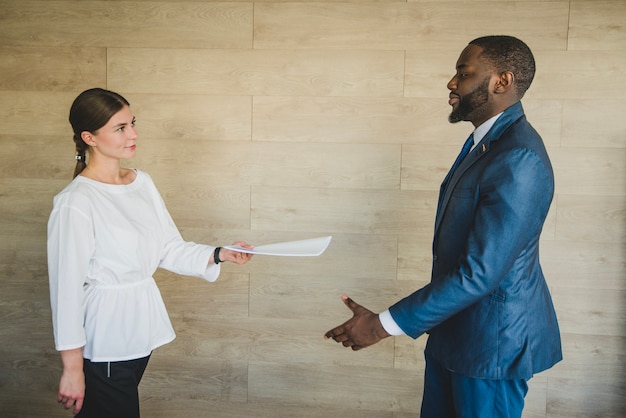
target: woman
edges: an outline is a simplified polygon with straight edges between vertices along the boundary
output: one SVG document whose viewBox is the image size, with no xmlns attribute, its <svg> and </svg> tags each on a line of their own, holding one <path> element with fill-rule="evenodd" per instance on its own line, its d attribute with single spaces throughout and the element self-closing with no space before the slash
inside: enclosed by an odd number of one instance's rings
<svg viewBox="0 0 626 418">
<path fill-rule="evenodd" d="M 220 272 L 220 263 L 226 261 L 244 265 L 252 255 L 183 240 L 150 176 L 142 171 L 121 167 L 121 160 L 135 157 L 137 137 L 134 117 L 126 100 L 118 94 L 104 89 L 94 88 L 81 93 L 71 106 L 69 119 L 73 129 L 77 163 L 73 181 L 55 197 L 48 225 L 48 261 L 52 315 L 56 349 L 61 352 L 63 368 L 57 401 L 81 417 L 139 417 L 138 387 L 152 350 L 173 340 L 175 335 L 164 304 L 152 275 L 160 267 L 179 274 L 196 276 L 209 281 L 216 280 Z M 253 248 L 244 242 L 236 242 L 238 246 Z"/>
</svg>

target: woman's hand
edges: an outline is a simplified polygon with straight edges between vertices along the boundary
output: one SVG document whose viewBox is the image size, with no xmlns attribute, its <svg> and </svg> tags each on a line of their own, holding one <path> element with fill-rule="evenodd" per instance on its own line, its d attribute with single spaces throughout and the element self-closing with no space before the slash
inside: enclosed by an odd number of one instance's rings
<svg viewBox="0 0 626 418">
<path fill-rule="evenodd" d="M 253 254 L 236 251 L 229 250 L 225 248 L 221 248 L 219 254 L 221 262 L 228 261 L 238 264 L 244 264 L 248 262 L 252 258 Z M 231 245 L 252 250 L 254 247 L 250 245 L 243 241 L 239 241 Z"/>
<path fill-rule="evenodd" d="M 63 363 L 63 372 L 60 380 L 59 391 L 57 397 L 57 401 L 67 409 L 73 408 L 74 415 L 78 414 L 82 408 L 85 394 L 85 379 L 83 369 L 83 364 L 82 349 L 61 351 L 61 355 Z"/>
</svg>

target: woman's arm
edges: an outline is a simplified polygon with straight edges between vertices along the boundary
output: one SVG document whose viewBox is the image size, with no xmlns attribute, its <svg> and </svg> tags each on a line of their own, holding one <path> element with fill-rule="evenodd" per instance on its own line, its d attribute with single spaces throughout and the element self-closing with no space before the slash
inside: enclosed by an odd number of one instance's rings
<svg viewBox="0 0 626 418">
<path fill-rule="evenodd" d="M 59 391 L 57 397 L 57 401 L 67 409 L 74 407 L 74 414 L 79 413 L 82 408 L 85 392 L 85 379 L 83 369 L 83 355 L 82 348 L 60 351 L 63 365 L 63 372 L 60 380 Z"/>
</svg>

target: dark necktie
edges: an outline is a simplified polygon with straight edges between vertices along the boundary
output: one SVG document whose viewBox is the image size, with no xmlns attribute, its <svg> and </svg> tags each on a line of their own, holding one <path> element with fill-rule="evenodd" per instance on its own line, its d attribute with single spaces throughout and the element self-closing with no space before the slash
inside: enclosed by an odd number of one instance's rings
<svg viewBox="0 0 626 418">
<path fill-rule="evenodd" d="M 439 213 L 440 207 L 447 188 L 448 184 L 452 178 L 454 173 L 463 160 L 469 153 L 473 145 L 474 139 L 473 132 L 468 138 L 448 174 L 445 178 L 442 184 L 440 192 L 438 204 L 437 213 Z"/>
<path fill-rule="evenodd" d="M 469 153 L 473 145 L 474 138 L 473 133 L 468 137 L 460 153 L 454 163 L 447 177 L 446 182 L 450 180 L 456 170 L 463 160 Z"/>
</svg>

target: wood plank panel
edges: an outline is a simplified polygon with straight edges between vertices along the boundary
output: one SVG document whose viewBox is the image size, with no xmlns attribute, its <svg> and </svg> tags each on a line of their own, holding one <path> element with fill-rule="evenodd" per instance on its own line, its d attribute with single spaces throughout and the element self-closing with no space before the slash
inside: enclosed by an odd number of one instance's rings
<svg viewBox="0 0 626 418">
<path fill-rule="evenodd" d="M 624 357 L 625 350 L 626 232 L 624 184 L 623 69 L 626 65 L 626 11 L 623 1 L 396 1 L 201 1 L 197 0 L 131 1 L 27 0 L 0 2 L 0 286 L 0 359 L 0 410 L 5 417 L 67 417 L 55 399 L 62 365 L 53 345 L 46 277 L 46 223 L 54 195 L 70 182 L 75 159 L 67 116 L 72 99 L 83 89 L 99 85 L 118 91 L 131 100 L 140 133 L 138 156 L 123 165 L 142 168 L 153 176 L 185 239 L 224 246 L 242 238 L 257 245 L 333 234 L 330 248 L 320 257 L 256 257 L 244 267 L 226 263 L 216 284 L 159 271 L 156 276 L 178 336 L 174 342 L 156 350 L 140 388 L 143 415 L 150 417 L 211 416 L 408 418 L 419 415 L 426 338 L 396 337 L 357 353 L 323 339 L 323 333 L 351 316 L 339 297 L 344 292 L 376 312 L 428 282 L 431 265 L 431 240 L 438 185 L 472 125 L 448 123 L 447 85 L 461 50 L 473 37 L 491 33 L 511 33 L 528 42 L 537 57 L 537 78 L 523 100 L 528 119 L 543 137 L 557 172 L 557 192 L 541 237 L 542 263 L 561 323 L 565 360 L 531 380 L 523 418 L 626 416 Z"/>
<path fill-rule="evenodd" d="M 624 385 L 616 386 L 607 384 L 604 380 L 587 379 L 583 382 L 570 379 L 550 379 L 548 383 L 547 411 L 546 418 L 622 418 L 626 409 L 626 401 L 624 397 Z"/>
<path fill-rule="evenodd" d="M 626 148 L 626 134 L 624 136 L 623 115 L 626 104 L 626 100 L 613 100 L 605 98 L 597 100 L 565 100 L 563 107 L 563 124 L 562 145 L 570 147 L 603 148 Z M 600 124 L 597 115 L 601 115 Z"/>
<path fill-rule="evenodd" d="M 397 276 L 399 280 L 412 280 L 415 284 L 415 290 L 430 282 L 432 263 L 432 231 L 424 231 L 423 234 L 408 236 L 398 236 L 398 263 Z M 431 218 L 432 227 L 434 230 L 434 220 L 435 214 L 434 209 Z M 424 222 L 429 222 L 425 219 Z"/>
<path fill-rule="evenodd" d="M 336 190 L 314 189 L 307 190 L 287 188 L 252 187 L 252 229 L 269 230 L 312 231 L 319 230 L 319 224 L 329 230 L 345 233 L 360 233 L 410 235 L 418 233 L 425 228 L 432 229 L 432 224 L 430 216 L 434 202 L 429 192 L 408 192 L 373 190 L 369 191 L 351 190 Z M 421 219 L 430 219 L 425 224 Z"/>
<path fill-rule="evenodd" d="M 446 141 L 446 145 L 403 145 L 402 150 L 402 173 L 401 190 L 426 190 L 438 193 L 441 183 L 452 165 L 462 146 L 463 140 L 459 138 L 456 144 L 447 145 L 453 141 Z"/>
<path fill-rule="evenodd" d="M 411 371 L 383 368 L 372 366 L 368 368 L 349 366 L 336 367 L 320 365 L 313 370 L 290 364 L 280 365 L 269 363 L 251 362 L 249 366 L 249 398 L 254 399 L 299 399 L 322 406 L 334 407 L 337 403 L 336 393 L 342 393 L 342 404 L 357 409 L 387 411 L 407 411 L 418 412 L 418 395 L 421 391 L 421 380 Z M 275 385 L 266 385 L 267 380 L 275 381 Z"/>
<path fill-rule="evenodd" d="M 170 140 L 156 140 L 137 145 L 142 147 L 140 154 L 133 162 L 139 167 L 150 167 L 155 173 L 155 177 L 164 182 L 168 176 L 179 181 L 182 177 L 180 170 L 189 170 L 195 173 L 195 178 L 189 179 L 189 183 L 204 187 L 215 184 L 236 186 L 259 185 L 302 187 L 384 189 L 399 189 L 399 172 L 400 150 L 399 145 L 365 144 L 294 143 L 290 144 L 280 143 L 209 141 L 187 141 L 177 138 Z"/>
<path fill-rule="evenodd" d="M 0 90 L 59 91 L 79 91 L 96 86 L 104 86 L 106 81 L 106 50 L 102 48 L 41 47 L 26 47 L 0 46 Z"/>
<path fill-rule="evenodd" d="M 179 228 L 203 226 L 213 229 L 247 229 L 250 225 L 250 190 L 248 186 L 237 187 L 230 185 L 225 185 L 214 187 L 201 182 L 192 182 L 183 177 L 164 179 L 160 177 L 157 181 L 159 189 L 171 215 Z"/>
<path fill-rule="evenodd" d="M 544 2 L 524 3 L 508 2 L 507 6 L 498 10 L 498 19 L 492 19 L 493 4 L 487 3 L 458 3 L 452 8 L 447 3 L 427 2 L 389 3 L 371 3 L 350 2 L 335 4 L 309 3 L 256 3 L 254 16 L 255 48 L 264 49 L 304 48 L 351 49 L 366 45 L 371 49 L 389 50 L 428 49 L 457 49 L 465 42 L 486 33 L 526 33 L 527 42 L 536 44 L 543 49 L 565 49 L 568 25 L 569 9 L 567 2 Z M 450 30 L 450 22 L 462 21 L 469 14 L 473 15 L 472 24 L 466 27 L 455 26 L 455 30 Z M 532 36 L 540 33 L 544 36 Z"/>
<path fill-rule="evenodd" d="M 437 145 L 425 144 L 407 144 L 402 146 L 401 190 L 423 190 L 438 191 L 442 182 L 459 152 L 464 140 L 460 135 L 458 138 L 444 141 Z M 575 165 L 574 161 L 567 160 L 561 149 L 552 149 L 550 152 L 553 163 L 563 161 L 568 165 Z M 597 178 L 604 178 L 602 173 L 595 173 L 585 181 L 593 184 Z M 621 181 L 619 175 L 613 181 L 602 187 L 616 190 L 612 185 Z M 468 135 L 471 131 L 471 126 L 463 125 L 469 130 L 463 134 Z M 621 156 L 613 154 L 612 160 L 619 160 Z M 565 185 L 561 191 L 568 192 L 569 188 Z M 611 162 L 603 162 L 607 166 L 612 166 Z M 602 194 L 601 190 L 596 192 Z"/>
<path fill-rule="evenodd" d="M 406 50 L 405 84 L 404 91 L 404 97 L 435 98 L 441 100 L 448 97 L 449 92 L 446 86 L 455 73 L 455 64 L 460 54 L 463 49 L 471 39 L 467 39 L 454 49 L 437 51 L 429 49 L 424 51 L 412 50 Z"/>
<path fill-rule="evenodd" d="M 335 97 L 254 97 L 253 108 L 253 139 L 263 141 L 298 142 L 367 143 L 403 144 L 412 143 L 438 143 L 445 136 L 445 128 L 449 126 L 447 119 L 449 108 L 446 95 L 442 92 L 440 99 L 434 99 L 359 97 L 355 98 Z M 456 128 L 449 128 L 453 135 Z"/>
<path fill-rule="evenodd" d="M 142 386 L 150 396 L 164 396 L 176 398 L 202 399 L 245 402 L 247 395 L 247 378 L 248 368 L 246 359 L 228 360 L 221 358 L 203 359 L 201 363 L 195 358 L 188 356 L 169 357 L 159 351 L 155 351 L 152 356 L 147 370 L 142 380 Z"/>
<path fill-rule="evenodd" d="M 577 1 L 571 3 L 570 23 L 568 49 L 573 50 L 602 50 L 607 51 L 626 50 L 626 28 L 623 17 L 626 13 L 626 4 L 622 1 Z"/>
<path fill-rule="evenodd" d="M 47 279 L 47 269 L 44 256 L 38 265 L 0 264 L 0 281 L 4 297 L 0 298 L 0 321 L 3 325 L 0 329 L 0 338 L 4 343 L 0 349 L 0 381 L 2 388 L 0 395 L 0 406 L 3 416 L 55 416 L 46 412 L 57 408 L 55 387 L 61 372 L 61 363 L 54 346 Z M 32 402 L 24 402 L 19 400 L 28 397 L 31 392 Z M 21 247 L 20 251 L 28 251 L 29 247 Z M 33 390 L 37 392 L 37 396 L 32 397 Z M 5 234 L 3 241 L 7 239 Z"/>
<path fill-rule="evenodd" d="M 318 257 L 271 257 L 263 256 L 255 257 L 252 262 L 238 268 L 238 270 L 248 270 L 252 273 L 264 275 L 310 277 L 314 271 L 315 277 L 333 280 L 332 289 L 337 288 L 339 293 L 350 290 L 341 284 L 345 281 L 350 284 L 352 279 L 370 279 L 374 278 L 385 282 L 396 278 L 398 244 L 396 236 L 390 235 L 358 234 L 341 234 L 333 230 L 309 232 L 301 232 L 248 230 L 242 232 L 237 235 L 230 233 L 232 237 L 241 236 L 254 245 L 258 245 L 312 238 L 318 236 L 332 235 L 332 240 L 326 252 Z"/>
<path fill-rule="evenodd" d="M 622 243 L 625 241 L 624 232 L 626 228 L 626 196 L 597 196 L 592 199 L 582 196 L 559 194 L 557 198 L 557 213 L 556 238 L 560 240 Z"/>
<path fill-rule="evenodd" d="M 626 270 L 626 243 L 611 243 L 580 241 L 546 241 L 541 242 L 542 266 L 550 286 L 562 286 L 567 287 L 626 290 L 626 282 L 622 273 Z"/>
<path fill-rule="evenodd" d="M 400 51 L 303 51 L 287 50 L 257 51 L 237 49 L 225 50 L 158 49 L 138 48 L 109 48 L 108 53 L 108 86 L 114 90 L 138 93 L 164 93 L 237 95 L 307 95 L 346 96 L 387 96 L 398 97 L 402 95 L 404 53 Z"/>
<path fill-rule="evenodd" d="M 550 148 L 561 147 L 562 133 L 564 123 L 563 119 L 564 105 L 561 100 L 533 100 L 533 93 L 534 87 L 531 87 L 522 101 L 523 106 L 527 119 L 540 135 L 550 154 Z"/>
<path fill-rule="evenodd" d="M 209 413 L 212 418 L 268 417 L 266 418 L 289 417 L 326 418 L 330 416 L 348 418 L 398 418 L 393 412 L 379 411 L 353 410 L 349 406 L 344 408 L 339 405 L 321 407 L 313 404 L 301 403 L 296 400 L 278 400 L 274 399 L 268 400 L 263 399 L 245 402 L 228 401 L 207 399 L 170 398 L 165 395 L 161 397 L 146 395 L 142 398 L 142 414 L 151 418 L 170 418 L 182 414 L 189 416 L 202 417 Z"/>
<path fill-rule="evenodd" d="M 7 231 L 3 233 L 3 238 L 0 242 L 0 264 L 5 264 L 30 265 L 46 265 L 46 240 L 41 236 L 41 228 L 37 234 L 25 234 L 21 231 L 13 232 Z M 20 221 L 19 217 L 15 217 L 16 222 Z"/>
<path fill-rule="evenodd" d="M 7 178 L 56 179 L 70 181 L 76 161 L 74 157 L 75 153 L 71 132 L 63 138 L 57 136 L 39 135 L 0 135 L 0 173 L 0 177 Z M 39 151 L 36 154 L 29 151 L 35 149 Z"/>
<path fill-rule="evenodd" d="M 557 366 L 543 374 L 551 378 L 560 378 L 573 379 L 583 386 L 585 379 L 604 380 L 607 385 L 618 386 L 626 384 L 626 378 L 623 374 L 613 373 L 613 369 L 617 363 L 624 364 L 625 356 L 623 348 L 626 343 L 626 337 L 609 335 L 593 335 L 590 339 L 589 335 L 562 332 L 563 360 Z"/>
<path fill-rule="evenodd" d="M 52 207 L 52 200 L 54 196 L 61 189 L 54 189 L 55 184 L 48 180 L 30 179 L 10 179 L 0 178 L 0 214 L 0 230 L 7 235 L 17 235 L 21 234 L 41 237 L 45 236 L 48 217 Z"/>
<path fill-rule="evenodd" d="M 184 307 L 169 303 L 168 308 L 177 336 L 176 340 L 158 350 L 164 358 L 174 359 L 182 356 L 196 358 L 199 363 L 207 360 L 219 358 L 228 361 L 237 361 L 243 359 L 268 362 L 284 363 L 287 357 L 290 363 L 308 365 L 332 362 L 337 364 L 365 366 L 372 364 L 391 367 L 393 363 L 394 343 L 392 338 L 388 339 L 359 356 L 354 356 L 351 350 L 344 350 L 342 346 L 331 340 L 326 340 L 323 336 L 326 331 L 340 323 L 338 315 L 334 316 L 290 318 L 286 313 L 283 318 L 275 318 L 256 316 L 248 316 L 246 310 L 237 313 L 233 310 L 223 313 L 218 308 L 206 313 L 199 310 L 191 311 Z M 348 318 L 350 313 L 340 300 L 338 295 L 334 299 L 336 308 L 331 308 L 330 312 L 343 312 L 343 317 Z"/>
<path fill-rule="evenodd" d="M 592 99 L 599 100 L 608 97 L 620 97 L 622 87 L 614 85 L 613 80 L 618 77 L 626 62 L 626 53 L 619 51 L 613 52 L 591 51 L 547 51 L 534 50 L 538 70 L 527 97 L 533 100 L 552 100 L 565 99 L 569 100 Z M 406 64 L 405 97 L 441 97 L 447 83 L 454 74 L 454 65 L 460 52 L 407 51 Z M 594 86 L 583 91 L 570 88 L 574 85 Z"/>
<path fill-rule="evenodd" d="M 249 275 L 245 273 L 234 273 L 222 272 L 218 280 L 212 283 L 197 278 L 180 276 L 165 270 L 159 270 L 155 277 L 165 303 L 171 309 L 173 314 L 186 315 L 212 315 L 217 314 L 247 317 L 249 302 Z"/>
<path fill-rule="evenodd" d="M 535 375 L 528 383 L 528 392 L 524 400 L 524 409 L 522 414 L 522 418 L 546 418 L 547 389 L 548 383 L 548 379 L 540 374 L 541 375 Z"/>
<path fill-rule="evenodd" d="M 620 290 L 590 289 L 583 289 L 559 287 L 552 287 L 551 291 L 559 321 L 559 326 L 562 333 L 573 333 L 591 335 L 618 336 L 622 337 L 626 336 L 626 330 L 623 326 L 626 317 L 626 313 L 623 309 L 623 305 L 626 298 L 626 291 Z"/>
<path fill-rule="evenodd" d="M 247 96 L 219 96 L 187 94 L 128 94 L 121 92 L 131 104 L 131 109 L 137 118 L 137 127 L 141 140 L 166 139 L 174 139 L 194 142 L 207 140 L 242 141 L 251 139 L 251 98 Z"/>
<path fill-rule="evenodd" d="M 538 51 L 534 52 L 538 70 L 531 89 L 534 98 L 575 100 L 586 99 L 603 100 L 607 98 L 623 97 L 626 93 L 626 86 L 613 81 L 623 74 L 623 69 L 626 65 L 626 51 L 597 51 Z M 572 88 L 572 86 L 585 86 L 580 88 Z"/>
<path fill-rule="evenodd" d="M 68 121 L 69 109 L 77 93 L 26 91 L 0 91 L 0 135 L 57 135 L 64 138 L 72 145 L 72 131 Z M 46 127 L 43 133 L 42 126 Z"/>
<path fill-rule="evenodd" d="M 556 192 L 572 195 L 609 195 L 626 196 L 626 154 L 626 148 L 621 149 L 609 148 L 575 148 L 563 147 L 557 150 L 552 150 L 551 157 L 555 173 Z"/>
<path fill-rule="evenodd" d="M 339 294 L 348 294 L 352 299 L 365 305 L 374 312 L 380 312 L 385 310 L 394 302 L 414 291 L 414 281 L 388 280 L 376 278 L 352 278 L 302 275 L 294 276 L 253 274 L 251 278 L 250 287 L 250 315 L 254 316 L 299 319 L 304 319 L 328 317 L 337 321 L 337 325 L 350 317 L 351 313 L 344 305 L 340 299 Z"/>
<path fill-rule="evenodd" d="M 66 46 L 192 48 L 250 48 L 252 44 L 252 4 L 224 2 L 187 3 L 111 1 L 61 1 L 53 3 L 46 1 L 27 1 L 5 2 L 0 19 L 0 44 L 18 46 Z"/>
<path fill-rule="evenodd" d="M 416 339 L 406 336 L 402 336 L 394 337 L 395 341 L 395 345 L 394 368 L 413 371 L 416 376 L 423 376 L 425 368 L 424 350 L 427 342 L 427 336 L 423 335 Z"/>
</svg>

